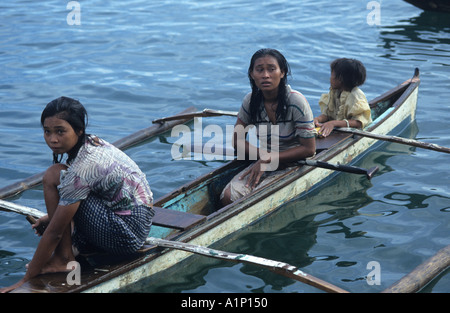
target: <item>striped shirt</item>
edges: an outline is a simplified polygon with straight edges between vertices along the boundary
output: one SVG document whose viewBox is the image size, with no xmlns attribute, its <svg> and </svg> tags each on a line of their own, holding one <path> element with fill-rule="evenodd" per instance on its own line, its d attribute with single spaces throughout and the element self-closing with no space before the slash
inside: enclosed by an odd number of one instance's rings
<svg viewBox="0 0 450 313">
<path fill-rule="evenodd" d="M 77 156 L 67 170 L 61 171 L 60 180 L 60 184 L 58 187 L 60 198 L 59 205 L 68 205 L 86 199 L 90 193 L 93 193 L 103 200 L 105 204 L 113 211 L 127 211 L 142 205 L 150 207 L 152 205 L 153 195 L 147 182 L 145 174 L 141 171 L 134 161 L 123 152 L 106 141 L 99 139 L 99 144 L 94 144 L 92 139 L 87 139 L 85 143 L 80 149 Z"/>
<path fill-rule="evenodd" d="M 268 140 L 268 143 L 271 144 L 271 150 L 273 151 L 278 148 L 278 151 L 283 151 L 296 146 L 300 145 L 298 138 L 314 138 L 316 133 L 313 120 L 313 114 L 309 104 L 305 97 L 299 92 L 287 85 L 288 101 L 288 105 L 286 115 L 284 118 L 277 120 L 279 135 L 279 143 L 278 147 L 273 146 L 275 142 L 271 137 L 271 123 L 263 104 L 262 102 L 263 109 L 257 119 L 256 125 L 257 131 L 257 136 L 260 141 Z M 238 118 L 246 125 L 251 125 L 250 110 L 250 106 L 251 92 L 244 97 L 242 105 L 238 114 Z"/>
</svg>

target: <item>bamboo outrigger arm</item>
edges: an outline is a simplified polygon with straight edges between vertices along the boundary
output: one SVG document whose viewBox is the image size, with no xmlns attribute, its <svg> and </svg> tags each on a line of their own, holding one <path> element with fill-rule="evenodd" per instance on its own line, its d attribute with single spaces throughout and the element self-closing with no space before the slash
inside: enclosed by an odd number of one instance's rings
<svg viewBox="0 0 450 313">
<path fill-rule="evenodd" d="M 17 213 L 23 215 L 27 216 L 31 216 L 35 218 L 39 218 L 47 214 L 43 212 L 34 208 L 29 207 L 2 200 L 0 200 L 0 210 L 3 211 L 8 211 Z"/>
<path fill-rule="evenodd" d="M 440 146 L 436 144 L 424 142 L 413 139 L 399 137 L 395 136 L 385 135 L 378 134 L 361 130 L 352 128 L 335 128 L 334 131 L 353 134 L 353 135 L 357 135 L 376 139 L 386 141 L 403 144 L 440 152 L 450 153 L 450 148 L 446 147 Z"/>
<path fill-rule="evenodd" d="M 152 123 L 159 124 L 166 123 L 164 122 L 170 121 L 189 118 L 202 117 L 223 116 L 231 116 L 236 117 L 238 113 L 239 112 L 231 111 L 218 110 L 208 109 L 207 108 L 201 111 L 186 113 L 179 114 L 172 116 L 153 120 Z"/>
<path fill-rule="evenodd" d="M 176 119 L 168 123 L 153 125 L 147 128 L 140 130 L 117 141 L 113 143 L 118 149 L 124 150 L 132 146 L 142 142 L 148 139 L 164 132 L 179 124 L 184 123 L 192 119 L 192 117 L 187 116 L 185 117 Z M 0 199 L 8 198 L 18 194 L 23 191 L 39 185 L 42 183 L 42 179 L 45 172 L 42 172 L 29 177 L 23 180 L 4 187 L 0 189 Z M 179 115 L 193 113 L 191 112 L 196 112 L 196 108 L 192 106 L 181 112 Z"/>
<path fill-rule="evenodd" d="M 411 272 L 398 281 L 388 288 L 383 291 L 383 293 L 412 293 L 420 291 L 424 287 L 438 275 L 450 266 L 450 244 L 440 250 L 433 256 L 428 259 L 423 263 L 417 267 Z"/>
<path fill-rule="evenodd" d="M 181 250 L 209 257 L 239 263 L 244 263 L 256 265 L 270 270 L 275 273 L 307 284 L 327 292 L 338 293 L 349 293 L 347 291 L 306 273 L 302 271 L 298 268 L 289 264 L 246 254 L 237 254 L 218 250 L 177 241 L 171 241 L 152 237 L 148 237 L 145 243 L 162 247 Z"/>
</svg>

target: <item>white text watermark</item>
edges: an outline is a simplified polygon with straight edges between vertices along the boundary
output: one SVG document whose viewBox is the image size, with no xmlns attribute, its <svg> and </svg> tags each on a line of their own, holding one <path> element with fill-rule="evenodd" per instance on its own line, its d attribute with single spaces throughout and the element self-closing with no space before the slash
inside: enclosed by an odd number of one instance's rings
<svg viewBox="0 0 450 313">
<path fill-rule="evenodd" d="M 68 1 L 66 8 L 67 10 L 71 10 L 68 14 L 66 18 L 67 24 L 71 26 L 76 25 L 81 25 L 81 6 L 79 2 L 77 1 L 70 1 L 69 3 Z"/>
<path fill-rule="evenodd" d="M 189 159 L 210 161 L 215 160 L 230 160 L 234 159 L 243 160 L 257 160 L 259 158 L 266 162 L 261 164 L 261 171 L 274 171 L 278 166 L 279 129 L 279 125 L 262 125 L 258 126 L 258 136 L 248 136 L 249 148 L 246 149 L 246 142 L 247 134 L 252 131 L 253 125 L 245 127 L 241 125 L 226 125 L 225 135 L 222 126 L 212 124 L 202 127 L 202 118 L 194 119 L 194 132 L 185 124 L 173 126 L 171 136 L 178 138 L 172 146 L 171 153 L 172 158 L 176 160 L 185 160 Z M 236 134 L 236 150 L 226 148 L 233 146 L 233 134 Z"/>
<path fill-rule="evenodd" d="M 69 286 L 76 285 L 81 285 L 81 269 L 80 264 L 76 261 L 72 261 L 68 263 L 66 268 L 69 270 L 71 270 L 66 277 L 66 281 Z"/>
<path fill-rule="evenodd" d="M 366 19 L 368 26 L 372 26 L 376 25 L 377 26 L 381 25 L 381 5 L 379 1 L 369 1 L 366 6 L 367 10 L 371 10 L 368 14 Z"/>
<path fill-rule="evenodd" d="M 371 261 L 367 264 L 366 268 L 367 270 L 371 270 L 367 276 L 366 277 L 366 281 L 368 285 L 380 285 L 381 283 L 381 267 L 379 262 L 375 261 Z"/>
</svg>

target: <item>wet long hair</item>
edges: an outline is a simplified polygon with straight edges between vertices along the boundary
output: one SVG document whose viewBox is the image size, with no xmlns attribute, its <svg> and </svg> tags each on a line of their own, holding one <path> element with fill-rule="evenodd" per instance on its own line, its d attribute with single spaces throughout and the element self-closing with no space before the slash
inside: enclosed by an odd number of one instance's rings
<svg viewBox="0 0 450 313">
<path fill-rule="evenodd" d="M 346 58 L 339 58 L 330 63 L 330 69 L 335 73 L 335 77 L 341 81 L 343 85 L 345 90 L 351 91 L 355 87 L 360 86 L 365 83 L 366 77 L 366 69 L 363 64 L 359 60 Z"/>
<path fill-rule="evenodd" d="M 267 48 L 256 51 L 252 57 L 248 70 L 248 76 L 252 90 L 250 102 L 250 118 L 252 123 L 255 124 L 258 120 L 259 116 L 263 109 L 263 92 L 256 86 L 255 82 L 251 76 L 256 60 L 261 57 L 270 56 L 274 57 L 277 61 L 281 71 L 285 74 L 281 80 L 278 89 L 278 98 L 277 96 L 278 103 L 276 113 L 277 120 L 285 117 L 287 110 L 288 101 L 287 90 L 287 76 L 291 73 L 289 64 L 283 55 L 278 50 Z"/>
<path fill-rule="evenodd" d="M 88 117 L 87 112 L 83 105 L 77 100 L 63 96 L 48 103 L 41 115 L 41 124 L 44 128 L 44 122 L 46 118 L 55 116 L 60 119 L 64 120 L 69 123 L 77 135 L 80 133 L 82 134 L 78 136 L 78 140 L 75 146 L 68 153 L 67 164 L 70 164 L 76 157 L 80 148 L 86 140 L 86 129 L 88 121 Z M 62 159 L 63 155 L 60 155 L 53 153 L 53 163 L 60 163 Z"/>
</svg>

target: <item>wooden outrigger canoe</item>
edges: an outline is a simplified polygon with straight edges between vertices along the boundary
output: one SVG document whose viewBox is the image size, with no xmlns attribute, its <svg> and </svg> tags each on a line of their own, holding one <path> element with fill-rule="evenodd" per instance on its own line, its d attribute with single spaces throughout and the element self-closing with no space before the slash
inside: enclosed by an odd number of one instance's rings
<svg viewBox="0 0 450 313">
<path fill-rule="evenodd" d="M 249 195 L 227 206 L 217 210 L 219 194 L 228 181 L 240 170 L 248 164 L 244 161 L 233 160 L 205 175 L 185 185 L 155 201 L 156 213 L 150 236 L 208 247 L 272 212 L 291 199 L 304 195 L 314 186 L 330 178 L 334 172 L 327 169 L 305 165 L 294 168 L 269 185 L 256 190 Z M 80 284 L 68 285 L 67 274 L 51 274 L 37 276 L 13 292 L 113 292 L 144 279 L 163 272 L 180 264 L 193 254 L 184 251 L 159 248 L 155 246 L 148 246 L 146 250 L 132 258 L 103 266 L 97 257 L 87 259 L 98 263 L 82 263 Z M 420 80 L 417 68 L 414 77 L 383 94 L 370 102 L 372 110 L 373 122 L 364 130 L 378 134 L 387 134 L 398 133 L 415 118 L 418 90 Z M 314 160 L 343 164 L 347 164 L 363 156 L 365 152 L 378 141 L 372 138 L 337 132 L 334 133 L 325 139 L 317 139 L 317 153 Z"/>
</svg>

